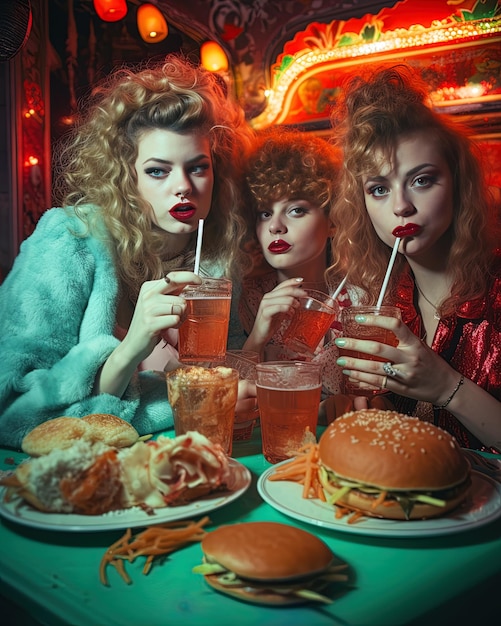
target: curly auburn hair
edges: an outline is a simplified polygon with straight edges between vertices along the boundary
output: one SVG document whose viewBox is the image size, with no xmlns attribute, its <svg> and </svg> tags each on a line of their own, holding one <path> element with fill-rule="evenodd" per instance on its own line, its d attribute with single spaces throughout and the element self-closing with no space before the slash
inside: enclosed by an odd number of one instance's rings
<svg viewBox="0 0 501 626">
<path fill-rule="evenodd" d="M 337 185 L 337 176 L 341 165 L 337 149 L 325 139 L 315 135 L 293 130 L 272 127 L 258 133 L 247 156 L 244 177 L 248 192 L 248 205 L 247 218 L 249 239 L 256 241 L 256 219 L 257 211 L 281 199 L 301 199 L 309 201 L 323 209 L 327 216 L 330 212 L 331 206 L 334 201 Z"/>
<path fill-rule="evenodd" d="M 337 226 L 332 243 L 332 265 L 327 272 L 337 275 L 348 275 L 349 282 L 365 289 L 369 303 L 376 303 L 388 264 L 389 250 L 376 234 L 366 209 L 363 188 L 363 177 L 373 174 L 380 164 L 376 159 L 378 154 L 391 161 L 397 141 L 401 136 L 423 132 L 433 135 L 445 158 L 452 174 L 454 215 L 451 227 L 452 233 L 447 270 L 452 279 L 452 292 L 439 309 L 442 316 L 453 313 L 462 303 L 485 294 L 493 259 L 493 252 L 496 245 L 495 220 L 490 218 L 491 204 L 478 153 L 466 130 L 442 114 L 436 113 L 430 106 L 426 87 L 408 66 L 398 65 L 391 67 L 381 67 L 364 77 L 360 76 L 351 79 L 332 117 L 334 132 L 343 153 L 343 160 L 338 197 L 332 211 L 332 219 Z M 404 255 L 398 255 L 387 291 L 387 299 L 391 300 L 394 288 L 400 273 L 409 267 Z"/>
<path fill-rule="evenodd" d="M 245 223 L 241 213 L 241 159 L 254 133 L 246 121 L 242 109 L 228 96 L 225 84 L 219 77 L 195 65 L 180 55 L 169 55 L 161 63 L 145 64 L 135 71 L 130 68 L 120 68 L 108 77 L 95 89 L 74 130 L 65 141 L 57 163 L 61 171 L 59 195 L 64 206 L 73 208 L 87 226 L 89 233 L 105 238 L 113 254 L 121 283 L 135 297 L 144 281 L 161 277 L 169 268 L 168 259 L 161 260 L 159 252 L 165 245 L 165 233 L 153 225 L 151 205 L 139 196 L 135 164 L 138 142 L 144 130 L 163 129 L 178 133 L 193 132 L 209 135 L 214 172 L 214 185 L 211 209 L 204 226 L 203 262 L 215 262 L 229 274 L 242 264 L 239 242 L 245 234 Z M 191 238 L 194 250 L 196 234 Z"/>
</svg>

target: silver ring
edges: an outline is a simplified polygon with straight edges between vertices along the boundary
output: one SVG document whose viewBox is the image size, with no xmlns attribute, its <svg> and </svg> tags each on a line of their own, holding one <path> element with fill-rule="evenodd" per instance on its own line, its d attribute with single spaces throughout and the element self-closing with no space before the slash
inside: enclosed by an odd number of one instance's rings
<svg viewBox="0 0 501 626">
<path fill-rule="evenodd" d="M 391 362 L 387 362 L 383 364 L 384 373 L 393 378 L 397 378 L 400 374 L 397 370 L 393 368 Z"/>
<path fill-rule="evenodd" d="M 165 275 L 164 278 L 165 283 L 168 285 L 171 283 L 171 279 L 167 276 L 169 275 Z"/>
</svg>

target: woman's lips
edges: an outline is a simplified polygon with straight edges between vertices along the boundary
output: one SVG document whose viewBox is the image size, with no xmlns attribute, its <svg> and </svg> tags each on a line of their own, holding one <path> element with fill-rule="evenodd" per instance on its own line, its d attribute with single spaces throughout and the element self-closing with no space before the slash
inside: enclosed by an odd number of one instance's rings
<svg viewBox="0 0 501 626">
<path fill-rule="evenodd" d="M 419 231 L 421 227 L 418 225 L 413 223 L 409 223 L 402 226 L 398 226 L 391 232 L 394 236 L 399 238 L 408 237 L 416 235 Z"/>
<path fill-rule="evenodd" d="M 175 219 L 179 221 L 188 221 L 193 218 L 196 212 L 196 208 L 190 204 L 178 204 L 173 207 L 169 212 L 171 216 Z"/>
<path fill-rule="evenodd" d="M 292 246 L 288 243 L 283 240 L 276 240 L 271 243 L 268 247 L 268 249 L 271 253 L 276 254 L 281 254 L 287 252 Z"/>
</svg>

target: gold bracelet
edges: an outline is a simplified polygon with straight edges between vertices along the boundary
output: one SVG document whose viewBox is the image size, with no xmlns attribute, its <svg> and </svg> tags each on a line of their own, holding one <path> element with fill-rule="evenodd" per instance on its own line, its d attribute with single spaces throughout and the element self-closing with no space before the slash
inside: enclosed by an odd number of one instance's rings
<svg viewBox="0 0 501 626">
<path fill-rule="evenodd" d="M 446 408 L 453 398 L 457 392 L 464 381 L 464 375 L 461 375 L 460 379 L 459 380 L 451 394 L 445 402 L 441 405 L 433 405 L 434 410 L 435 409 L 442 409 Z"/>
</svg>

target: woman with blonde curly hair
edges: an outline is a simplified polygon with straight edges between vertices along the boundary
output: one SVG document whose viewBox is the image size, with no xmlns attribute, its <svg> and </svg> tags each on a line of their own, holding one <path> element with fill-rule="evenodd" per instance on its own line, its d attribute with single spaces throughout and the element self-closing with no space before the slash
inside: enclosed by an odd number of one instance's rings
<svg viewBox="0 0 501 626">
<path fill-rule="evenodd" d="M 59 154 L 56 178 L 62 208 L 49 209 L 41 218 L 33 235 L 22 244 L 21 251 L 0 290 L 0 349 L 4 363 L 0 386 L 0 445 L 19 446 L 23 436 L 37 424 L 59 415 L 80 416 L 91 413 L 113 413 L 131 422 L 141 434 L 172 427 L 172 413 L 167 402 L 165 376 L 161 373 L 176 356 L 175 336 L 187 306 L 181 293 L 184 286 L 202 282 L 192 270 L 199 219 L 205 220 L 200 274 L 234 277 L 243 260 L 239 245 L 246 228 L 240 212 L 240 162 L 252 134 L 241 110 L 228 95 L 219 78 L 175 54 L 156 64 L 135 70 L 120 68 L 96 88 Z M 245 338 L 238 325 L 232 324 L 229 347 L 240 347 Z"/>
<path fill-rule="evenodd" d="M 243 348 L 259 352 L 263 360 L 275 360 L 294 356 L 282 342 L 287 316 L 292 313 L 299 297 L 306 295 L 303 286 L 332 293 L 337 285 L 327 285 L 324 274 L 329 264 L 329 242 L 333 228 L 329 214 L 336 192 L 336 177 L 340 165 L 338 153 L 325 139 L 299 131 L 271 128 L 259 134 L 248 155 L 244 176 L 249 198 L 248 219 L 249 244 L 255 266 L 244 278 L 239 310 L 244 329 L 249 336 Z M 324 370 L 324 393 L 339 393 L 340 374 L 334 360 Z M 339 303 L 345 306 L 351 303 L 349 294 L 344 289 L 339 296 Z M 317 349 L 314 359 L 319 360 L 324 352 L 322 344 Z"/>
<path fill-rule="evenodd" d="M 348 85 L 338 111 L 333 117 L 334 131 L 344 153 L 338 198 L 331 215 L 337 226 L 332 243 L 332 264 L 328 274 L 335 276 L 348 274 L 348 281 L 364 289 L 367 304 L 376 304 L 396 237 L 402 235 L 384 303 L 397 305 L 402 310 L 402 322 L 388 318 L 367 316 L 366 322 L 392 330 L 399 342 L 397 347 L 341 337 L 335 340 L 338 347 L 379 355 L 383 362 L 344 357 L 337 360 L 346 375 L 367 389 L 389 389 L 394 405 L 402 411 L 432 421 L 453 433 L 464 447 L 501 449 L 501 265 L 497 245 L 498 220 L 491 215 L 489 196 L 480 163 L 468 134 L 429 106 L 426 89 L 409 67 L 402 65 L 375 70 L 367 79 L 358 76 Z"/>
</svg>

